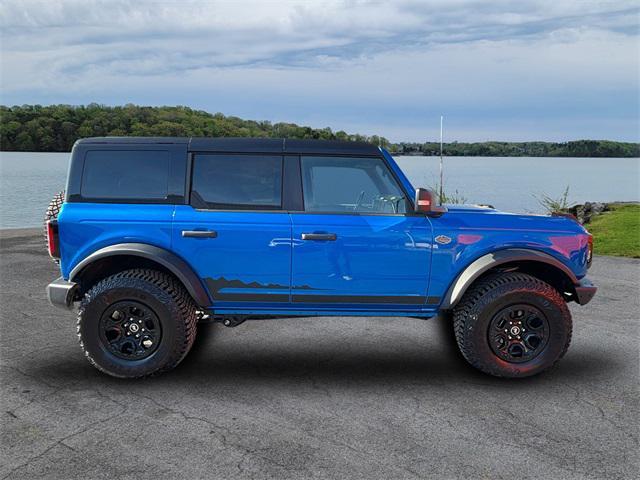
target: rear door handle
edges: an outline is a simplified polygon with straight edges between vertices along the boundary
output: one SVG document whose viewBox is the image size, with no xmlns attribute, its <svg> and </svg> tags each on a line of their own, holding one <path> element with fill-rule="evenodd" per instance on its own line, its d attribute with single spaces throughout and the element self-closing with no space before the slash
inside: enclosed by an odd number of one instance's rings
<svg viewBox="0 0 640 480">
<path fill-rule="evenodd" d="M 327 241 L 334 241 L 337 239 L 337 235 L 334 233 L 302 233 L 301 237 L 303 241 L 304 240 Z"/>
<path fill-rule="evenodd" d="M 217 238 L 217 232 L 210 230 L 182 230 L 182 237 L 201 238 Z"/>
</svg>

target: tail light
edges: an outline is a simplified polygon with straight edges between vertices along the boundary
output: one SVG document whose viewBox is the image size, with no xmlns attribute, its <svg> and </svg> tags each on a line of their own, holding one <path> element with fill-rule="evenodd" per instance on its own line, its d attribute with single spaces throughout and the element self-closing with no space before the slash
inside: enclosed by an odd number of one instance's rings
<svg viewBox="0 0 640 480">
<path fill-rule="evenodd" d="M 58 226 L 57 221 L 53 220 L 49 220 L 47 223 L 47 242 L 49 255 L 54 258 L 60 258 L 59 247 Z"/>
<path fill-rule="evenodd" d="M 590 267 L 592 262 L 593 256 L 593 236 L 590 234 L 588 234 L 588 240 L 587 255 L 586 259 L 587 267 Z"/>
</svg>

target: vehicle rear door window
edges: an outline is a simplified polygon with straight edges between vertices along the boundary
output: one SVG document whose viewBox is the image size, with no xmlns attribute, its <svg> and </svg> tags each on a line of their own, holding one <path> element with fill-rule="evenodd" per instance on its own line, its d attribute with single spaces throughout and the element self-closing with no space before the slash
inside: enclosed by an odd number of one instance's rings
<svg viewBox="0 0 640 480">
<path fill-rule="evenodd" d="M 91 150 L 86 153 L 84 163 L 81 190 L 81 196 L 86 199 L 155 200 L 163 200 L 167 198 L 168 190 L 170 156 L 168 151 L 157 150 L 141 151 L 107 150 L 103 151 Z"/>
<path fill-rule="evenodd" d="M 283 161 L 282 156 L 211 154 L 196 154 L 194 159 L 192 181 L 191 204 L 197 208 L 249 210 L 254 209 L 266 210 L 271 209 L 280 209 L 282 205 L 282 181 Z"/>
<path fill-rule="evenodd" d="M 406 196 L 382 159 L 370 157 L 317 157 L 307 156 L 301 158 L 303 189 L 305 211 L 310 212 L 337 213 L 355 213 L 400 214 L 406 212 Z"/>
</svg>

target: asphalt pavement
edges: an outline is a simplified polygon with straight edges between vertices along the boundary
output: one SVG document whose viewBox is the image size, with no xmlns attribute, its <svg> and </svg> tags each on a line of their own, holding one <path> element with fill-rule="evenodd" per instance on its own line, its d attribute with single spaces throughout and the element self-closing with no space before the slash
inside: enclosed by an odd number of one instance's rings
<svg viewBox="0 0 640 480">
<path fill-rule="evenodd" d="M 557 368 L 534 378 L 514 380 L 495 379 L 474 370 L 458 354 L 447 319 L 355 318 L 310 318 L 247 322 L 233 329 L 217 324 L 201 325 L 194 349 L 177 369 L 161 376 L 143 380 L 118 380 L 101 374 L 87 363 L 77 343 L 74 313 L 49 306 L 43 289 L 59 273 L 47 256 L 39 230 L 0 231 L 0 352 L 1 410 L 0 479 L 46 478 L 77 479 L 269 478 L 386 479 L 438 478 L 537 479 L 573 478 L 600 479 L 637 478 L 639 466 L 639 374 L 640 260 L 596 256 L 590 276 L 600 289 L 594 300 L 584 308 L 573 304 L 574 336 L 569 352 Z"/>
</svg>

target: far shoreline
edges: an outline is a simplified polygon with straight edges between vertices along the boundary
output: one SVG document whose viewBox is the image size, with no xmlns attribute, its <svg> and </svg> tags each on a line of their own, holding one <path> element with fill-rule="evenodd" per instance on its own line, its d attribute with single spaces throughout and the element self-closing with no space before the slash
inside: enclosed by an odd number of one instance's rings
<svg viewBox="0 0 640 480">
<path fill-rule="evenodd" d="M 537 158 L 580 159 L 600 158 L 605 159 L 635 159 L 640 160 L 640 156 L 629 156 L 625 157 L 615 156 L 548 156 L 538 155 L 534 156 L 528 155 L 451 155 L 443 154 L 442 158 L 508 158 L 512 159 L 525 158 Z M 418 153 L 409 153 L 389 152 L 392 156 L 415 157 L 439 158 L 440 154 L 430 155 L 426 155 Z"/>
<path fill-rule="evenodd" d="M 276 122 L 243 118 L 218 112 L 213 113 L 184 106 L 146 106 L 131 104 L 116 106 L 92 103 L 87 105 L 67 105 L 63 104 L 10 106 L 0 105 L 4 123 L 13 125 L 12 129 L 0 132 L 0 145 L 11 151 L 69 151 L 78 139 L 96 137 L 166 137 L 186 139 L 192 137 L 221 137 L 285 139 L 310 139 L 361 142 L 383 147 L 398 154 L 437 156 L 442 152 L 449 156 L 503 156 L 564 157 L 631 158 L 640 157 L 640 144 L 634 134 L 633 142 L 602 138 L 596 139 L 579 138 L 559 141 L 529 140 L 449 140 L 462 133 L 447 129 L 447 141 L 425 138 L 418 140 L 399 139 L 394 142 L 379 134 L 350 133 L 327 126 L 320 128 L 283 121 Z M 47 129 L 42 135 L 33 125 L 46 125 Z M 497 129 L 487 135 L 501 136 L 505 133 Z M 518 135 L 532 135 L 526 129 Z"/>
</svg>

